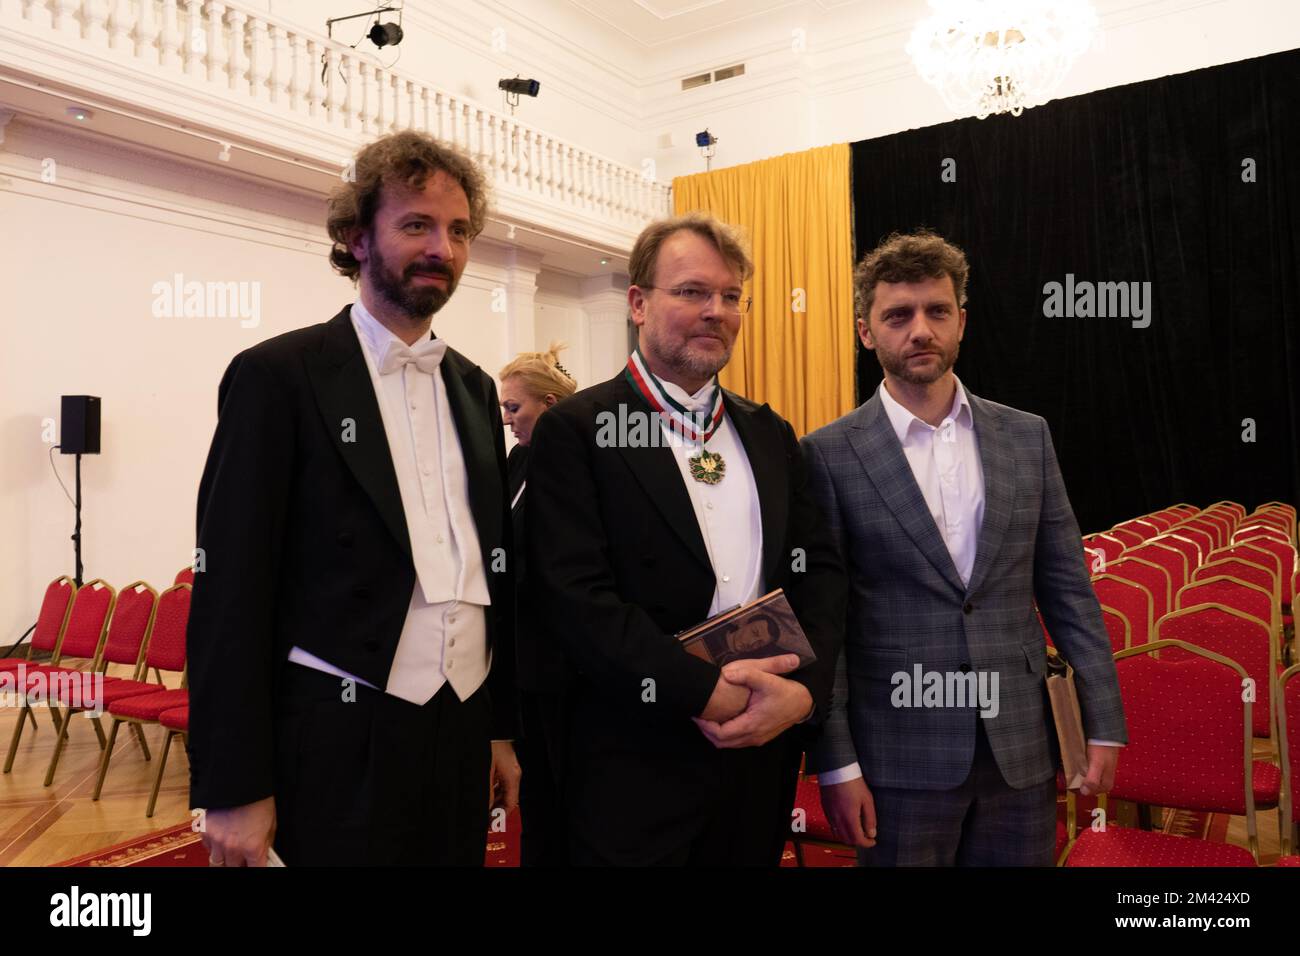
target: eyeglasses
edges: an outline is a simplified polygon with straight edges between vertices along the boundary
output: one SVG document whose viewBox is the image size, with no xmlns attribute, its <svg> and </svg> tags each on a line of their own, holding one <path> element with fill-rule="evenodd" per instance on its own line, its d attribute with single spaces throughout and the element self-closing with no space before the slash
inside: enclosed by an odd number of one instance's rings
<svg viewBox="0 0 1300 956">
<path fill-rule="evenodd" d="M 702 307 L 712 302 L 715 293 L 721 297 L 722 311 L 736 314 L 749 313 L 752 303 L 752 297 L 743 297 L 741 293 L 733 290 L 719 291 L 703 286 L 691 284 L 685 284 L 672 287 L 638 286 L 643 289 L 658 289 L 678 299 L 687 306 Z"/>
</svg>

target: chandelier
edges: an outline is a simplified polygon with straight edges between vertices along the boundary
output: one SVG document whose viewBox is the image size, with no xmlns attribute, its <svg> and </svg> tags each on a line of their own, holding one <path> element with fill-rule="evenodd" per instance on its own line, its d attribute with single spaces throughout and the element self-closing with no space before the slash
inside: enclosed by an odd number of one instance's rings
<svg viewBox="0 0 1300 956">
<path fill-rule="evenodd" d="M 930 0 L 931 15 L 917 24 L 906 49 L 924 80 L 937 88 L 948 106 L 962 117 L 973 114 L 982 119 L 993 113 L 1021 114 L 1025 108 L 1046 102 L 1076 59 L 1087 49 L 1098 29 L 1098 17 L 1088 0 Z"/>
</svg>

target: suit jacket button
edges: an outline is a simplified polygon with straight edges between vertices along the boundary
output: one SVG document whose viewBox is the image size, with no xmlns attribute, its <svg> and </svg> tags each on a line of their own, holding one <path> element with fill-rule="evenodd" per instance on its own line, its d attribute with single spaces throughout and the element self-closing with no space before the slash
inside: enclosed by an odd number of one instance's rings
<svg viewBox="0 0 1300 956">
<path fill-rule="evenodd" d="M 968 615 L 972 613 L 974 609 L 974 605 L 972 603 L 968 602 L 963 605 L 963 613 Z"/>
<path fill-rule="evenodd" d="M 348 531 L 343 531 L 338 534 L 337 541 L 341 546 L 350 547 L 354 544 L 354 536 L 352 532 Z"/>
<path fill-rule="evenodd" d="M 369 588 L 365 586 L 357 586 L 353 588 L 354 596 L 361 599 L 368 599 L 371 593 Z"/>
<path fill-rule="evenodd" d="M 971 669 L 971 665 L 967 662 L 962 662 L 959 667 L 959 671 L 963 673 L 968 673 Z"/>
<path fill-rule="evenodd" d="M 364 646 L 366 650 L 373 653 L 378 651 L 380 647 L 380 643 L 377 639 L 371 638 L 364 641 Z"/>
</svg>

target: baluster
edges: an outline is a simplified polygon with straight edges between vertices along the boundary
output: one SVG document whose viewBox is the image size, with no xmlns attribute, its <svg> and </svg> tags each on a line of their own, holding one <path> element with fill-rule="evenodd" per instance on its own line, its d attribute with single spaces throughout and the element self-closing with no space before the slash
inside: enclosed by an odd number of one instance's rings
<svg viewBox="0 0 1300 956">
<path fill-rule="evenodd" d="M 137 58 L 143 59 L 149 67 L 163 63 L 160 26 L 157 20 L 153 2 L 142 0 L 139 10 L 139 18 L 134 31 L 133 55 Z M 164 9 L 166 0 L 163 0 Z"/>
<path fill-rule="evenodd" d="M 430 124 L 431 118 L 429 95 L 429 90 L 427 86 L 420 85 L 420 93 L 422 124 L 420 128 L 424 132 L 428 133 L 431 128 Z"/>
<path fill-rule="evenodd" d="M 214 83 L 228 82 L 227 72 L 228 54 L 225 38 L 225 4 L 219 0 L 209 0 L 207 5 L 208 19 L 206 37 L 206 62 L 208 80 Z M 187 49 L 195 49 L 201 35 L 201 4 L 196 0 L 188 0 L 190 29 Z"/>
<path fill-rule="evenodd" d="M 306 40 L 301 34 L 295 32 L 288 35 L 289 80 L 288 87 L 289 106 L 291 111 L 314 115 L 313 105 L 310 100 L 310 83 L 306 82 L 307 72 L 311 69 Z"/>
<path fill-rule="evenodd" d="M 83 0 L 82 9 L 84 28 L 82 36 L 99 47 L 107 46 L 108 38 L 106 27 L 106 5 L 105 0 Z"/>
<path fill-rule="evenodd" d="M 489 180 L 496 183 L 501 164 L 500 159 L 500 149 L 498 119 L 495 113 L 487 113 L 487 127 L 485 144 L 487 173 Z"/>
<path fill-rule="evenodd" d="M 163 65 L 172 68 L 181 65 L 181 28 L 178 21 L 177 0 L 162 0 L 162 33 L 159 54 Z"/>
<path fill-rule="evenodd" d="M 203 31 L 203 3 L 199 0 L 186 0 L 185 7 L 186 11 L 185 34 L 181 47 L 185 53 L 185 73 L 194 77 L 199 74 L 199 69 L 203 64 L 203 40 L 200 35 Z"/>
<path fill-rule="evenodd" d="M 130 34 L 131 27 L 130 14 L 130 0 L 111 0 L 108 19 L 109 45 L 111 49 L 120 53 L 134 52 Z M 152 13 L 152 0 L 147 5 Z"/>
<path fill-rule="evenodd" d="M 284 27 L 277 24 L 271 26 L 269 95 L 272 103 L 285 104 L 291 100 L 290 89 L 294 83 L 292 51 L 287 45 L 288 34 Z"/>
<path fill-rule="evenodd" d="M 359 118 L 356 112 L 356 102 L 358 98 L 354 93 L 357 75 L 356 62 L 351 54 L 340 51 L 340 60 L 342 68 L 344 123 L 347 129 L 354 130 L 358 128 Z"/>
<path fill-rule="evenodd" d="M 318 104 L 320 111 L 330 125 L 336 124 L 338 107 L 336 74 L 338 65 L 336 51 L 324 47 L 316 38 L 309 38 L 308 43 L 309 56 L 307 65 L 309 71 L 311 116 L 317 116 Z"/>
<path fill-rule="evenodd" d="M 421 116 L 419 109 L 419 103 L 417 87 L 414 81 L 408 79 L 404 81 L 404 89 L 406 96 L 406 109 L 409 129 L 419 129 Z"/>
<path fill-rule="evenodd" d="M 76 17 L 77 0 L 54 0 L 52 15 L 52 26 L 67 38 L 77 39 L 81 38 L 81 29 Z M 44 4 L 38 4 L 37 9 L 43 8 Z"/>
<path fill-rule="evenodd" d="M 364 59 L 358 57 L 356 65 L 359 90 L 358 119 L 360 131 L 367 136 L 370 132 L 370 114 L 372 107 L 372 96 L 370 86 L 371 65 Z"/>
<path fill-rule="evenodd" d="M 248 74 L 251 88 L 252 97 L 256 103 L 266 103 L 269 97 L 270 60 L 268 38 L 268 23 L 260 17 L 254 16 L 249 19 L 247 25 L 249 35 L 248 44 L 251 56 Z"/>
<path fill-rule="evenodd" d="M 249 91 L 245 80 L 247 65 L 245 54 L 245 26 L 249 16 L 241 10 L 231 8 L 229 12 L 229 21 L 230 27 L 228 43 L 229 56 L 227 69 L 229 89 L 243 95 Z"/>
</svg>

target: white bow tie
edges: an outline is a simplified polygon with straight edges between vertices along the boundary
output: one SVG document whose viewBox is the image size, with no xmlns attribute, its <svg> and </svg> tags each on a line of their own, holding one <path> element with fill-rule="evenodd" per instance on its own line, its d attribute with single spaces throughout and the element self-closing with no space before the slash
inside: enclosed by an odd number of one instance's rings
<svg viewBox="0 0 1300 956">
<path fill-rule="evenodd" d="M 421 372 L 432 373 L 437 369 L 443 358 L 448 346 L 444 339 L 424 339 L 412 347 L 395 339 L 391 340 L 380 367 L 380 374 L 385 375 L 399 370 L 409 363 L 414 363 Z"/>
</svg>

